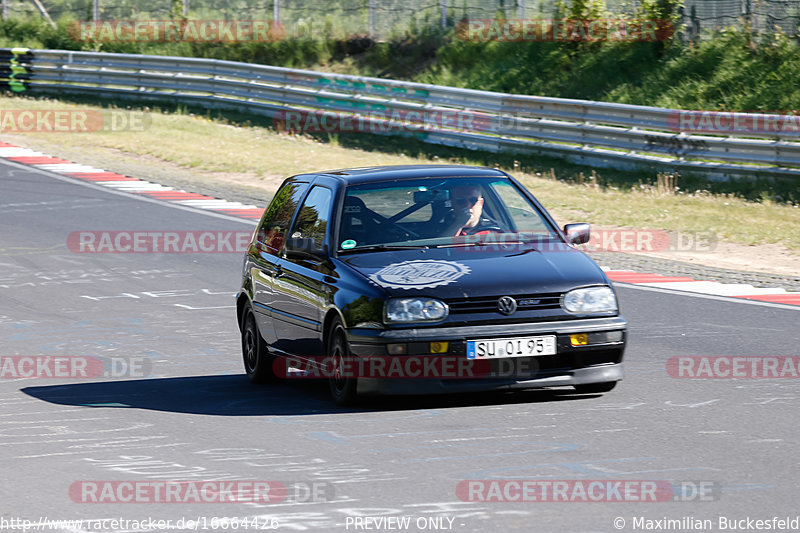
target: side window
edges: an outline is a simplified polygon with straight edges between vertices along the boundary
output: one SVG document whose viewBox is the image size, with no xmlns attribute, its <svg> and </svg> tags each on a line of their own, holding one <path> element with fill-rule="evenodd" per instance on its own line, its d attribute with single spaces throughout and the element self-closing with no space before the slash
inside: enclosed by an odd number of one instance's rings
<svg viewBox="0 0 800 533">
<path fill-rule="evenodd" d="M 300 200 L 309 184 L 301 182 L 289 182 L 279 189 L 266 210 L 257 234 L 257 241 L 266 246 L 265 251 L 276 256 L 283 246 L 290 222 Z"/>
<path fill-rule="evenodd" d="M 543 218 L 527 200 L 516 190 L 514 186 L 506 182 L 497 182 L 490 184 L 504 204 L 518 232 L 532 232 L 541 233 L 547 236 L 552 235 L 549 226 Z"/>
<path fill-rule="evenodd" d="M 301 208 L 291 234 L 292 238 L 313 238 L 317 249 L 321 249 L 323 246 L 327 227 L 331 212 L 332 202 L 332 190 L 321 186 L 315 186 L 311 190 Z"/>
</svg>

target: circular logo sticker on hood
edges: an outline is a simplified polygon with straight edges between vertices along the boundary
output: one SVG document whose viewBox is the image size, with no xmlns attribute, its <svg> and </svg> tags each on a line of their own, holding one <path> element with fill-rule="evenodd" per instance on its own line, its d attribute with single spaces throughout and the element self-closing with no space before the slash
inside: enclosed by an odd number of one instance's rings
<svg viewBox="0 0 800 533">
<path fill-rule="evenodd" d="M 399 289 L 421 289 L 445 285 L 453 282 L 470 272 L 470 268 L 458 262 L 438 260 L 414 260 L 389 265 L 374 273 L 369 276 L 371 280 L 384 287 Z"/>
</svg>

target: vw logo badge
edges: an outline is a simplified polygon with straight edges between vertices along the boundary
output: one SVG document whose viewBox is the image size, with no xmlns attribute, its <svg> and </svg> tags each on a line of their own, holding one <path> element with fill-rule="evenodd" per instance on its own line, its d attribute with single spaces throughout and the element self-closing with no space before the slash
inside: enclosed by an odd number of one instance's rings
<svg viewBox="0 0 800 533">
<path fill-rule="evenodd" d="M 507 296 L 502 296 L 498 301 L 498 308 L 499 312 L 505 315 L 510 315 L 514 313 L 517 309 L 517 303 L 515 299 L 511 297 Z"/>
</svg>

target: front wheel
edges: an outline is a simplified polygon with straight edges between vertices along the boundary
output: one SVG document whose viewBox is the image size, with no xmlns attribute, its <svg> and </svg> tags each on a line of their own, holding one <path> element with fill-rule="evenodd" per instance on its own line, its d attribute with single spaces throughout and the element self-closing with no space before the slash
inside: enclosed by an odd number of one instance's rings
<svg viewBox="0 0 800 533">
<path fill-rule="evenodd" d="M 617 383 L 615 380 L 611 382 L 606 382 L 590 384 L 576 385 L 574 387 L 576 392 L 580 394 L 595 394 L 608 392 L 614 389 Z"/>
<path fill-rule="evenodd" d="M 246 372 L 249 379 L 252 383 L 257 384 L 265 383 L 275 380 L 275 375 L 273 369 L 273 362 L 274 358 L 269 354 L 266 345 L 259 332 L 252 309 L 248 306 L 245 310 L 242 322 L 242 346 L 243 360 Z"/>
<path fill-rule="evenodd" d="M 347 376 L 346 368 L 351 367 L 351 365 L 346 365 L 346 358 L 349 357 L 345 330 L 341 322 L 337 319 L 331 326 L 331 333 L 329 337 L 327 354 L 331 366 L 330 370 L 329 387 L 334 403 L 341 406 L 351 405 L 356 402 L 357 394 L 357 378 L 353 376 Z"/>
</svg>

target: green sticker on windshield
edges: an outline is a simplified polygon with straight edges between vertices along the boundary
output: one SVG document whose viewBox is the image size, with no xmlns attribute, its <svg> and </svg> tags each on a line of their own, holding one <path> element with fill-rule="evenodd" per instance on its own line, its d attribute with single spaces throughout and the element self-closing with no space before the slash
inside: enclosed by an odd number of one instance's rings
<svg viewBox="0 0 800 533">
<path fill-rule="evenodd" d="M 357 244 L 355 240 L 354 240 L 349 239 L 342 242 L 341 247 L 343 249 L 349 249 L 354 248 Z"/>
</svg>

